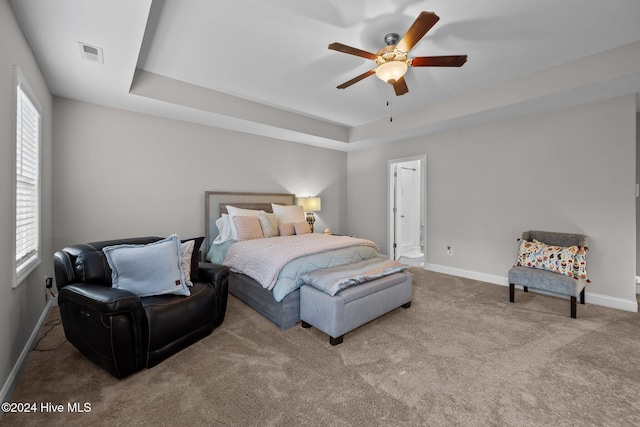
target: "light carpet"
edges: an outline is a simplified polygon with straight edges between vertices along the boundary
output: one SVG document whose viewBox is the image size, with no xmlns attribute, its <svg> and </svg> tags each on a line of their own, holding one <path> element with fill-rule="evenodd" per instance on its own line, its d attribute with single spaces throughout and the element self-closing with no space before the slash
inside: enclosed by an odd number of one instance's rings
<svg viewBox="0 0 640 427">
<path fill-rule="evenodd" d="M 509 288 L 412 268 L 414 297 L 410 309 L 400 308 L 346 335 L 343 344 L 333 347 L 322 332 L 297 326 L 283 332 L 238 300 L 230 296 L 226 320 L 211 335 L 151 369 L 146 369 L 118 381 L 79 354 L 64 338 L 57 311 L 53 310 L 12 396 L 12 401 L 61 404 L 90 403 L 90 412 L 4 414 L 0 419 L 1 425 L 125 425 L 350 426 L 457 425 L 480 426 L 623 426 L 640 425 L 640 315 L 593 305 L 578 305 L 578 319 L 571 319 L 568 300 L 517 290 L 515 304 L 508 303 Z"/>
</svg>

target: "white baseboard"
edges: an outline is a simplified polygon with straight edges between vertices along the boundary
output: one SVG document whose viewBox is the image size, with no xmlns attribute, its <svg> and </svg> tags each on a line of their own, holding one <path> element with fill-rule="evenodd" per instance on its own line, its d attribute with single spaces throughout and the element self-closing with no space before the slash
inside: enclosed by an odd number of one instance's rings
<svg viewBox="0 0 640 427">
<path fill-rule="evenodd" d="M 446 266 L 428 263 L 423 267 L 427 270 L 450 275 L 467 278 L 500 285 L 505 286 L 509 285 L 507 277 L 498 276 L 467 270 Z"/>
<path fill-rule="evenodd" d="M 608 307 L 638 313 L 638 304 L 637 300 L 629 300 L 598 294 L 593 293 L 585 292 L 585 298 L 586 302 Z"/>
<path fill-rule="evenodd" d="M 18 382 L 21 373 L 27 361 L 28 356 L 35 344 L 41 329 L 47 318 L 51 307 L 55 305 L 57 300 L 54 298 L 48 301 L 41 315 L 30 336 L 14 366 L 0 392 L 0 402 L 8 402 L 14 389 Z"/>
<path fill-rule="evenodd" d="M 424 268 L 431 271 L 485 282 L 505 286 L 509 286 L 508 277 L 497 276 L 468 270 L 427 263 Z M 638 313 L 638 304 L 637 300 L 628 300 L 589 292 L 585 292 L 585 302 L 602 306 Z M 531 288 L 530 291 L 557 296 L 563 297 L 563 295 L 556 294 L 542 291 Z M 640 285 L 636 285 L 637 293 L 640 293 Z"/>
</svg>

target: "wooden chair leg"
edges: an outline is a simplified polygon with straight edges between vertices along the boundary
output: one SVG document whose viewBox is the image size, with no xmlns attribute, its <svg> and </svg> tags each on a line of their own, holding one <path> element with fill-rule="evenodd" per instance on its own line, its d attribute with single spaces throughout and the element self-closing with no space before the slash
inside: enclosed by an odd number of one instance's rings
<svg viewBox="0 0 640 427">
<path fill-rule="evenodd" d="M 576 318 L 576 304 L 577 300 L 575 296 L 571 296 L 571 318 Z"/>
<path fill-rule="evenodd" d="M 512 304 L 514 301 L 515 285 L 511 283 L 509 285 L 509 299 Z"/>
<path fill-rule="evenodd" d="M 580 303 L 584 305 L 585 303 L 585 289 L 584 287 L 580 294 Z"/>
</svg>

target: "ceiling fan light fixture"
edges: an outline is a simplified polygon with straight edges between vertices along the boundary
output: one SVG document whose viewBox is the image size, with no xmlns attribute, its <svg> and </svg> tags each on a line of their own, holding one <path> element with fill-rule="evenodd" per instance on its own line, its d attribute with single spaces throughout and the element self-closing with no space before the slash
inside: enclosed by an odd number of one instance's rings
<svg viewBox="0 0 640 427">
<path fill-rule="evenodd" d="M 434 12 L 422 11 L 401 39 L 397 33 L 390 33 L 385 36 L 386 45 L 376 53 L 366 51 L 336 42 L 328 45 L 329 49 L 375 61 L 377 66 L 342 84 L 337 86 L 337 89 L 344 89 L 370 76 L 375 73 L 379 79 L 392 85 L 397 97 L 409 92 L 404 76 L 409 66 L 414 67 L 460 67 L 467 61 L 467 55 L 427 56 L 408 58 L 408 53 L 440 19 Z"/>
<path fill-rule="evenodd" d="M 393 60 L 381 64 L 376 68 L 375 73 L 378 78 L 385 82 L 392 84 L 402 78 L 407 71 L 408 67 L 407 63 L 402 61 Z"/>
</svg>

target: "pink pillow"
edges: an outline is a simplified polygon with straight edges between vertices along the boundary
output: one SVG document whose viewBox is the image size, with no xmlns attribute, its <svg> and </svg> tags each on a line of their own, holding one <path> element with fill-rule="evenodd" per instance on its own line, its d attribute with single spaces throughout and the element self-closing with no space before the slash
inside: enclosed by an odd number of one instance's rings
<svg viewBox="0 0 640 427">
<path fill-rule="evenodd" d="M 280 236 L 290 236 L 295 234 L 295 228 L 294 223 L 287 223 L 283 224 L 279 224 L 278 229 L 279 227 L 279 232 Z"/>
<path fill-rule="evenodd" d="M 257 216 L 234 216 L 233 220 L 237 233 L 237 241 L 243 241 L 248 240 L 259 239 L 264 237 L 261 225 Z"/>
<path fill-rule="evenodd" d="M 298 235 L 305 234 L 309 234 L 311 233 L 311 229 L 309 223 L 305 222 L 296 222 L 295 224 L 294 222 L 295 234 Z"/>
</svg>

